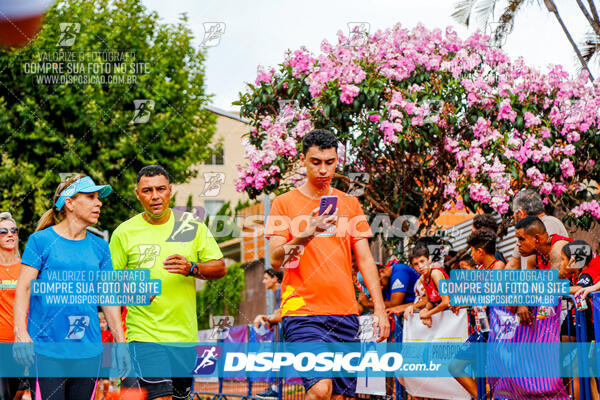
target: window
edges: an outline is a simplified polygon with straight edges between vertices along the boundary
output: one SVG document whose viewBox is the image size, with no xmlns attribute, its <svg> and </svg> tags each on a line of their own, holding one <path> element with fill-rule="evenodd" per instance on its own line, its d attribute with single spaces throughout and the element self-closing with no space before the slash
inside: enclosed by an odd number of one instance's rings
<svg viewBox="0 0 600 400">
<path fill-rule="evenodd" d="M 206 165 L 224 165 L 224 149 L 221 147 L 213 150 L 212 153 L 205 162 Z"/>
<path fill-rule="evenodd" d="M 217 213 L 221 208 L 224 204 L 224 200 L 204 200 L 205 215 L 209 216 L 213 216 L 217 214 Z"/>
</svg>

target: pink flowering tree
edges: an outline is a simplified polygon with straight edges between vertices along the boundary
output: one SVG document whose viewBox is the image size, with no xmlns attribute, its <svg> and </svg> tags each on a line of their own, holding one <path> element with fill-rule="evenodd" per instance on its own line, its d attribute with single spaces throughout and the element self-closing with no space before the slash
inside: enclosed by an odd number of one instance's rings
<svg viewBox="0 0 600 400">
<path fill-rule="evenodd" d="M 365 188 L 360 198 L 370 214 L 386 214 L 392 219 L 402 215 L 415 215 L 420 219 L 420 229 L 430 229 L 442 210 L 452 207 L 483 210 L 509 216 L 512 196 L 520 189 L 533 188 L 539 192 L 548 206 L 566 212 L 565 221 L 587 229 L 600 218 L 600 206 L 596 196 L 599 173 L 600 137 L 598 133 L 600 88 L 590 83 L 585 72 L 574 80 L 558 65 L 543 73 L 524 65 L 522 60 L 511 61 L 502 51 L 487 44 L 488 38 L 477 33 L 462 41 L 452 29 L 431 31 L 419 25 L 411 31 L 398 26 L 370 35 L 356 33 L 347 38 L 339 32 L 337 45 L 323 41 L 320 54 L 312 54 L 304 48 L 288 53 L 281 64 L 271 70 L 259 67 L 256 81 L 240 98 L 241 114 L 251 121 L 253 127 L 244 141 L 247 161 L 239 169 L 237 190 L 246 192 L 253 198 L 262 193 L 284 191 L 301 182 L 303 172 L 298 163 L 302 137 L 313 128 L 326 128 L 336 133 L 342 143 L 338 187 L 345 190 L 351 185 Z M 354 172 L 366 173 L 370 178 L 365 186 L 356 181 Z"/>
</svg>

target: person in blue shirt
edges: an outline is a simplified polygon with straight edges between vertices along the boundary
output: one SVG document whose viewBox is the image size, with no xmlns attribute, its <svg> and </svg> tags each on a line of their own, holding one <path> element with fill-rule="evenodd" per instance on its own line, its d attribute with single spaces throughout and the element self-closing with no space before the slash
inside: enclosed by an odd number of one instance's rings
<svg viewBox="0 0 600 400">
<path fill-rule="evenodd" d="M 43 215 L 39 222 L 35 233 L 29 237 L 21 261 L 22 265 L 16 289 L 15 304 L 15 339 L 14 356 L 17 361 L 26 365 L 32 365 L 35 377 L 31 379 L 32 392 L 39 389 L 40 393 L 32 393 L 32 398 L 41 398 L 45 400 L 89 400 L 94 394 L 103 351 L 97 304 L 48 305 L 43 303 L 42 296 L 31 296 L 31 283 L 33 279 L 47 280 L 54 274 L 69 271 L 90 271 L 113 270 L 108 243 L 85 229 L 98 221 L 102 204 L 100 200 L 111 193 L 112 189 L 109 185 L 97 186 L 89 176 L 77 175 L 60 184 L 53 198 L 53 207 Z M 105 315 L 116 342 L 126 342 L 122 327 L 119 306 L 102 306 Z M 129 369 L 129 357 L 125 348 L 117 352 L 117 359 L 123 372 Z M 88 377 L 68 377 L 70 373 Z"/>
<path fill-rule="evenodd" d="M 283 271 L 277 271 L 272 268 L 265 269 L 263 280 L 266 290 L 271 290 L 274 295 L 274 312 L 270 315 L 261 314 L 254 318 L 253 324 L 257 330 L 261 325 L 270 328 L 280 322 L 281 322 L 281 312 L 280 308 L 281 302 L 281 282 L 283 278 Z"/>
<path fill-rule="evenodd" d="M 268 315 L 259 315 L 254 319 L 253 324 L 256 329 L 258 329 L 262 326 L 271 329 L 281 321 L 281 282 L 283 278 L 284 271 L 278 271 L 272 268 L 267 268 L 264 273 L 263 282 L 266 290 L 271 290 L 274 295 L 274 310 L 272 314 Z M 276 399 L 279 397 L 277 385 L 276 383 L 271 383 L 271 386 L 265 391 L 256 395 L 258 397 L 264 399 Z"/>
<path fill-rule="evenodd" d="M 414 301 L 415 296 L 414 287 L 416 282 L 421 275 L 413 268 L 396 260 L 390 260 L 386 266 L 378 269 L 386 310 L 393 309 L 404 306 L 405 308 Z M 359 295 L 359 302 L 365 307 L 372 308 L 372 301 L 367 297 L 368 293 Z M 359 283 L 363 277 L 357 275 Z"/>
</svg>

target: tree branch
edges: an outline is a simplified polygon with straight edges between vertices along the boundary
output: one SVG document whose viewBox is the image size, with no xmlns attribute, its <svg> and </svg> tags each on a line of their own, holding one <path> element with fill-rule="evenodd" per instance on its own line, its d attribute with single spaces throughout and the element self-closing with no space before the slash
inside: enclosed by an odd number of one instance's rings
<svg viewBox="0 0 600 400">
<path fill-rule="evenodd" d="M 600 24 L 600 18 L 599 18 L 597 10 L 593 1 L 594 0 L 588 0 L 588 4 L 589 3 L 592 15 L 595 21 Z"/>
<path fill-rule="evenodd" d="M 564 23 L 553 1 L 554 0 L 544 0 L 548 10 L 554 14 L 562 29 L 574 50 L 583 68 L 588 71 L 591 80 L 594 80 L 593 76 L 586 62 L 582 56 L 581 53 Z"/>
<path fill-rule="evenodd" d="M 600 36 L 600 24 L 593 19 L 584 5 L 581 0 L 576 0 L 577 3 L 579 7 L 593 29 L 596 34 Z"/>
<path fill-rule="evenodd" d="M 371 205 L 375 206 L 375 208 L 389 215 L 395 219 L 400 215 L 391 211 L 390 209 L 374 199 L 369 193 L 372 189 L 371 185 L 365 185 L 364 183 L 352 180 L 347 176 L 336 173 L 335 177 L 347 183 L 356 183 L 360 184 L 365 187 L 366 190 L 363 194 L 368 201 Z"/>
</svg>

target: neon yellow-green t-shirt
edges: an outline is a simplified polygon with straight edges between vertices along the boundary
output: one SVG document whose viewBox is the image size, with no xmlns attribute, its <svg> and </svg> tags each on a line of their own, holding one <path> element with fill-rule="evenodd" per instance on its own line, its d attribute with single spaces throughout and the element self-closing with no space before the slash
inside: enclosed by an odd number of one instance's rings
<svg viewBox="0 0 600 400">
<path fill-rule="evenodd" d="M 179 254 L 194 262 L 205 262 L 222 258 L 222 254 L 214 238 L 204 223 L 194 220 L 192 214 L 173 211 L 167 223 L 160 225 L 153 225 L 145 221 L 141 213 L 117 226 L 109 243 L 114 269 L 150 269 L 151 279 L 161 279 L 161 293 L 147 306 L 127 306 L 126 324 L 128 341 L 159 342 L 197 342 L 198 338 L 196 304 L 195 278 L 168 272 L 164 267 L 163 262 L 168 256 Z"/>
</svg>

